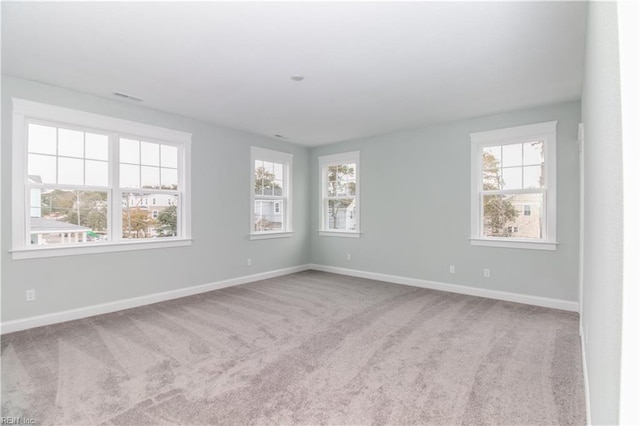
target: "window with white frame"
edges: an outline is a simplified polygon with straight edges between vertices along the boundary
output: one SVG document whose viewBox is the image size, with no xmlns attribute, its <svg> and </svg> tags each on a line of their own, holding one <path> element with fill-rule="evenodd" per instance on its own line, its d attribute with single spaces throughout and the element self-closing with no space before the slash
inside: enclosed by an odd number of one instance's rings
<svg viewBox="0 0 640 426">
<path fill-rule="evenodd" d="M 320 218 L 320 235 L 358 237 L 360 232 L 359 175 L 359 151 L 319 157 L 321 207 Z"/>
<path fill-rule="evenodd" d="M 190 237 L 189 204 L 189 177 L 188 168 L 191 134 L 80 111 L 13 98 L 13 200 L 14 218 L 12 251 L 14 258 L 44 257 L 186 244 Z M 145 241 L 146 245 L 132 244 Z M 154 203 L 154 211 L 148 207 Z"/>
<path fill-rule="evenodd" d="M 251 148 L 251 200 L 250 204 L 251 214 L 250 235 L 252 239 L 280 237 L 290 236 L 292 232 L 292 195 L 291 189 L 292 161 L 293 157 L 291 154 L 255 147 Z"/>
<path fill-rule="evenodd" d="M 502 129 L 471 134 L 471 186 L 471 245 L 477 245 L 555 250 L 556 244 L 556 162 L 555 158 L 556 132 L 556 121 Z"/>
</svg>

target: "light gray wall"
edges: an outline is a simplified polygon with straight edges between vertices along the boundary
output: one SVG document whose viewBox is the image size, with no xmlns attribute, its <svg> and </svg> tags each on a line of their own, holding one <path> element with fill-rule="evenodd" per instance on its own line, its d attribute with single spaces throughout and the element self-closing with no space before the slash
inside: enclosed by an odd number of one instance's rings
<svg viewBox="0 0 640 426">
<path fill-rule="evenodd" d="M 581 108 L 577 101 L 491 116 L 387 135 L 314 148 L 310 156 L 311 184 L 311 260 L 319 264 L 394 275 L 578 302 L 579 177 L 578 169 L 577 131 Z M 557 119 L 558 231 L 558 251 L 544 251 L 470 246 L 470 133 L 507 127 L 543 122 Z M 319 236 L 318 175 L 318 156 L 360 150 L 361 218 L 362 237 L 358 239 Z M 491 278 L 483 278 L 483 268 L 491 268 Z M 449 265 L 456 265 L 456 275 L 449 274 Z M 346 261 L 346 253 L 352 254 L 352 261 Z"/>
<path fill-rule="evenodd" d="M 193 245 L 188 247 L 134 251 L 13 261 L 10 257 L 11 203 L 2 203 L 2 321 L 8 321 L 177 289 L 309 263 L 308 234 L 308 148 L 219 127 L 123 102 L 101 98 L 46 85 L 8 77 L 2 77 L 2 195 L 5 201 L 11 192 L 11 96 L 175 129 L 193 133 L 192 156 L 192 221 Z M 294 237 L 249 242 L 249 158 L 252 145 L 289 152 L 294 155 L 293 187 L 294 195 Z M 26 303 L 24 294 L 26 289 L 36 289 L 37 301 Z M 247 268 L 246 259 L 251 257 L 254 265 Z"/>
<path fill-rule="evenodd" d="M 620 362 L 622 295 L 623 212 L 622 207 L 622 153 L 620 79 L 616 3 L 590 2 L 588 12 L 585 69 L 582 103 L 582 108 L 585 137 L 584 159 L 585 163 L 584 190 L 585 203 L 584 226 L 584 274 L 582 318 L 590 393 L 591 417 L 593 424 L 617 424 L 619 408 Z"/>
</svg>

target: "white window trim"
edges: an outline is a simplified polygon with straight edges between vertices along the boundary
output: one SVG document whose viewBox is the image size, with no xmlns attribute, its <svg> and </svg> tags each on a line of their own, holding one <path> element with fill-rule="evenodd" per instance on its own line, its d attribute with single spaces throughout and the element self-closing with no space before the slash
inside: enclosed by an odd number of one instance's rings
<svg viewBox="0 0 640 426">
<path fill-rule="evenodd" d="M 360 200 L 361 185 L 360 184 L 361 176 L 359 151 L 348 152 L 318 157 L 320 178 L 320 189 L 319 193 L 320 201 L 319 235 L 323 236 L 351 238 L 358 238 L 362 235 L 360 225 L 360 213 L 361 209 Z M 325 192 L 327 187 L 327 178 L 325 169 L 330 166 L 341 165 L 339 164 L 352 163 L 356 164 L 356 193 L 355 197 L 356 207 L 356 222 L 357 226 L 355 230 L 342 230 L 328 229 L 325 222 L 326 214 Z"/>
<path fill-rule="evenodd" d="M 11 249 L 12 259 L 23 259 L 134 250 L 186 246 L 191 244 L 191 140 L 192 134 L 184 132 L 107 116 L 15 98 L 12 98 L 13 108 L 12 131 L 12 244 Z M 183 187 L 181 201 L 181 219 L 178 225 L 182 231 L 181 237 L 144 241 L 117 240 L 104 243 L 88 243 L 53 246 L 29 246 L 26 231 L 26 217 L 28 198 L 25 189 L 25 181 L 27 174 L 27 155 L 26 128 L 28 120 L 45 120 L 61 125 L 75 126 L 85 129 L 92 129 L 110 134 L 128 135 L 147 140 L 157 140 L 181 145 L 183 154 L 180 160 L 181 170 L 179 180 Z M 118 144 L 112 141 L 109 160 L 111 170 L 110 177 L 118 176 L 112 170 L 119 165 L 112 159 L 117 158 Z M 103 189 L 112 192 L 112 197 L 127 191 L 117 187 L 118 182 L 110 181 L 111 186 Z M 118 221 L 114 219 L 114 212 L 111 208 L 108 220 L 113 233 L 119 229 Z M 131 192 L 148 191 L 132 189 Z"/>
<path fill-rule="evenodd" d="M 285 238 L 293 236 L 293 192 L 292 188 L 293 154 L 258 147 L 252 146 L 251 149 L 250 174 L 250 227 L 249 240 L 256 240 L 278 238 Z M 273 231 L 255 231 L 254 215 L 255 213 L 255 160 L 261 160 L 284 164 L 283 177 L 284 188 L 282 196 L 283 201 L 280 208 L 283 213 L 283 230 Z"/>
<path fill-rule="evenodd" d="M 558 244 L 556 238 L 557 214 L 556 194 L 557 190 L 556 159 L 556 135 L 557 121 L 551 121 L 542 123 L 474 133 L 470 133 L 471 143 L 471 197 L 470 201 L 471 209 L 471 231 L 470 244 L 474 246 L 546 250 L 555 250 Z M 545 210 L 545 226 L 543 230 L 544 240 L 538 240 L 511 238 L 484 237 L 482 233 L 480 193 L 482 189 L 482 181 L 480 174 L 482 167 L 482 148 L 486 146 L 506 145 L 527 142 L 534 140 L 544 140 L 545 160 L 545 181 L 546 185 Z"/>
</svg>

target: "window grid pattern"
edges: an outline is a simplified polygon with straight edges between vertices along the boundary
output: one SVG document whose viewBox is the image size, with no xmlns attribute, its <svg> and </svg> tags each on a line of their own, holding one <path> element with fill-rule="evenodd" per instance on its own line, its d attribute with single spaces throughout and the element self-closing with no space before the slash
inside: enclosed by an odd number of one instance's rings
<svg viewBox="0 0 640 426">
<path fill-rule="evenodd" d="M 28 202 L 26 228 L 27 245 L 36 246 L 50 245 L 54 246 L 148 238 L 180 236 L 181 190 L 179 165 L 181 152 L 177 145 L 121 138 L 114 134 L 38 121 L 26 121 L 26 196 Z M 114 178 L 110 176 L 114 142 L 118 140 L 119 167 Z M 121 182 L 117 189 L 110 184 L 113 180 Z M 156 205 L 154 211 L 149 208 L 150 204 Z M 113 202 L 121 198 L 123 203 Z M 121 220 L 116 219 L 121 214 Z"/>
<path fill-rule="evenodd" d="M 545 174 L 545 144 L 543 140 L 535 140 L 526 142 L 486 146 L 482 147 L 482 166 L 481 170 L 482 187 L 480 191 L 482 233 L 483 237 L 512 238 L 542 240 L 546 238 L 545 231 L 546 227 L 545 202 L 547 192 Z"/>
<path fill-rule="evenodd" d="M 292 191 L 291 187 L 293 156 L 287 153 L 252 146 L 250 168 L 251 174 L 250 211 L 250 239 L 285 237 L 291 236 L 292 228 Z"/>
<path fill-rule="evenodd" d="M 39 182 L 45 184 L 107 187 L 109 179 L 108 146 L 108 135 L 62 127 L 50 124 L 29 123 L 27 129 L 28 176 L 32 176 Z"/>
<path fill-rule="evenodd" d="M 358 235 L 359 231 L 359 184 L 358 179 L 359 167 L 358 152 L 339 154 L 337 158 L 330 156 L 320 158 L 322 190 L 321 232 L 353 234 Z"/>
<path fill-rule="evenodd" d="M 125 188 L 168 189 L 178 189 L 178 147 L 169 145 L 124 138 L 120 138 L 119 142 L 120 164 L 120 187 Z"/>
<path fill-rule="evenodd" d="M 356 174 L 357 172 L 355 163 L 346 163 L 327 167 L 327 186 L 326 191 L 327 215 L 326 222 L 329 230 L 344 230 L 355 231 L 357 227 L 357 222 L 355 221 L 356 201 L 356 191 L 357 185 Z"/>
</svg>

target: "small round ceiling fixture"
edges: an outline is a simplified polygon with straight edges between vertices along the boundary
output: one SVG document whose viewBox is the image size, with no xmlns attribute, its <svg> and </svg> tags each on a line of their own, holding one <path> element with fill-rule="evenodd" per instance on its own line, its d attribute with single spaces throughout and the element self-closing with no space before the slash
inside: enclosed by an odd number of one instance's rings
<svg viewBox="0 0 640 426">
<path fill-rule="evenodd" d="M 300 81 L 304 80 L 304 76 L 302 75 L 296 74 L 289 77 L 294 81 Z"/>
</svg>

